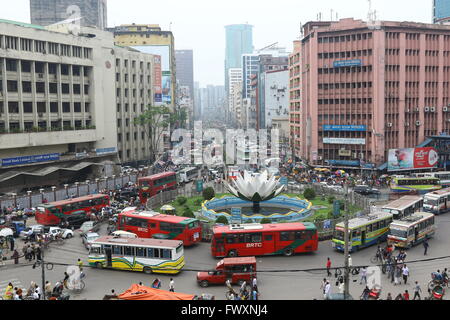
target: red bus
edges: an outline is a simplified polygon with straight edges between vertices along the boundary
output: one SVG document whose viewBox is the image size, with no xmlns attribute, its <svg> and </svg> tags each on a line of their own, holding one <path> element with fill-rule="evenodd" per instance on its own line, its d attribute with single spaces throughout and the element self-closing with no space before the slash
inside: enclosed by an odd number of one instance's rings
<svg viewBox="0 0 450 320">
<path fill-rule="evenodd" d="M 66 219 L 72 215 L 85 215 L 95 209 L 98 213 L 104 207 L 110 206 L 110 200 L 108 195 L 102 194 L 97 194 L 95 195 L 90 195 L 78 198 L 64 200 L 45 204 L 40 204 L 37 208 L 35 218 L 37 223 L 46 226 L 52 226 L 60 224 L 62 219 Z"/>
<path fill-rule="evenodd" d="M 136 208 L 127 208 L 120 213 L 117 225 L 118 230 L 121 230 L 134 233 L 140 238 L 152 238 L 168 240 L 182 240 L 185 246 L 190 246 L 201 241 L 202 237 L 201 231 L 202 229 L 199 220 L 191 218 L 159 214 L 160 213 L 145 211 L 136 211 Z"/>
<path fill-rule="evenodd" d="M 214 257 L 225 257 L 279 255 L 291 256 L 297 253 L 314 252 L 318 250 L 318 234 L 317 229 L 313 223 L 283 223 L 281 224 L 255 224 L 224 226 L 213 227 L 213 237 L 211 247 L 211 252 Z"/>
<path fill-rule="evenodd" d="M 177 186 L 176 172 L 166 172 L 158 174 L 147 177 L 140 178 L 138 179 L 139 197 L 141 203 L 146 205 L 148 198 L 152 197 L 161 192 L 172 190 L 176 190 Z"/>
</svg>

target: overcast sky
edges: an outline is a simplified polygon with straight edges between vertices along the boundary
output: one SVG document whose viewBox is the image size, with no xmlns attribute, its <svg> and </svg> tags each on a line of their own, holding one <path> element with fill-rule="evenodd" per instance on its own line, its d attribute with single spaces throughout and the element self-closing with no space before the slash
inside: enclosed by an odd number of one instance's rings
<svg viewBox="0 0 450 320">
<path fill-rule="evenodd" d="M 108 26 L 113 26 L 127 23 L 158 24 L 165 30 L 171 29 L 174 33 L 176 49 L 194 49 L 194 75 L 195 81 L 199 81 L 202 87 L 208 84 L 223 85 L 224 79 L 225 33 L 224 26 L 230 24 L 248 23 L 253 25 L 254 48 L 258 49 L 276 42 L 292 51 L 292 41 L 298 38 L 300 24 L 317 19 L 317 13 L 322 12 L 323 16 L 322 20 L 330 20 L 331 10 L 338 13 L 338 18 L 353 17 L 366 20 L 369 6 L 367 0 L 208 0 L 164 0 L 160 1 L 146 0 L 108 0 Z M 372 0 L 372 7 L 377 10 L 377 18 L 384 20 L 416 21 L 429 23 L 432 19 L 432 0 Z M 30 22 L 29 0 L 17 0 L 11 1 L 1 0 L 0 18 L 26 22 Z"/>
</svg>

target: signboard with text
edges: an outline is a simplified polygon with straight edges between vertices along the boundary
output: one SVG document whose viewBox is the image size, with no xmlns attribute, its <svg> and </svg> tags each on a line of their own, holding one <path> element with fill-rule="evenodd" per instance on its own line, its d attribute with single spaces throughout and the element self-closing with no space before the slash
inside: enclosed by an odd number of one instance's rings
<svg viewBox="0 0 450 320">
<path fill-rule="evenodd" d="M 56 161 L 60 160 L 60 154 L 58 153 L 52 153 L 54 154 L 33 155 L 29 156 L 25 156 L 10 158 L 6 158 L 1 160 L 2 167 L 3 166 L 11 166 L 27 164 L 35 163 L 52 161 Z"/>
<path fill-rule="evenodd" d="M 365 125 L 323 125 L 323 130 L 326 131 L 340 132 L 344 131 L 357 132 L 366 132 L 367 130 L 367 126 Z"/>
<path fill-rule="evenodd" d="M 357 66 L 362 66 L 362 60 L 360 59 L 354 59 L 352 60 L 334 61 L 333 64 L 334 68 L 346 67 Z"/>
<path fill-rule="evenodd" d="M 242 209 L 240 208 L 231 208 L 231 223 L 234 224 L 241 224 L 242 222 Z"/>
<path fill-rule="evenodd" d="M 366 144 L 366 140 L 363 138 L 323 138 L 323 143 L 326 144 L 335 144 L 354 145 L 364 145 Z"/>
</svg>

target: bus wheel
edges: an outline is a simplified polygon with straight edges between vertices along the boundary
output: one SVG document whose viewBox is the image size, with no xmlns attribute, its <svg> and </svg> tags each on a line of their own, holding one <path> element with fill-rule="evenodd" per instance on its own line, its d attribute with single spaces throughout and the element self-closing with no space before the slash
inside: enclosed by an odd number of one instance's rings
<svg viewBox="0 0 450 320">
<path fill-rule="evenodd" d="M 149 267 L 145 267 L 143 270 L 145 274 L 152 274 L 152 269 Z"/>
<path fill-rule="evenodd" d="M 232 250 L 228 253 L 228 257 L 234 258 L 232 257 L 237 257 L 238 255 L 236 250 Z"/>
<path fill-rule="evenodd" d="M 288 248 L 284 250 L 284 255 L 289 257 L 293 255 L 294 252 L 292 248 Z"/>
<path fill-rule="evenodd" d="M 200 286 L 204 288 L 208 287 L 209 286 L 209 282 L 205 280 L 204 280 L 200 282 Z"/>
<path fill-rule="evenodd" d="M 103 268 L 103 264 L 100 262 L 98 262 L 95 264 L 96 268 L 101 269 Z"/>
</svg>

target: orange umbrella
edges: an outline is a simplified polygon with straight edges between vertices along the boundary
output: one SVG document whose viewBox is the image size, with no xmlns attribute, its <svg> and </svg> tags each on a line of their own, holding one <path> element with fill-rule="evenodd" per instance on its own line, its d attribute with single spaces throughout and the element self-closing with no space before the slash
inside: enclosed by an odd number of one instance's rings
<svg viewBox="0 0 450 320">
<path fill-rule="evenodd" d="M 123 293 L 118 296 L 119 299 L 126 300 L 192 300 L 195 296 L 193 295 L 181 293 L 166 291 L 143 286 L 137 284 L 133 284 L 130 288 Z"/>
</svg>

